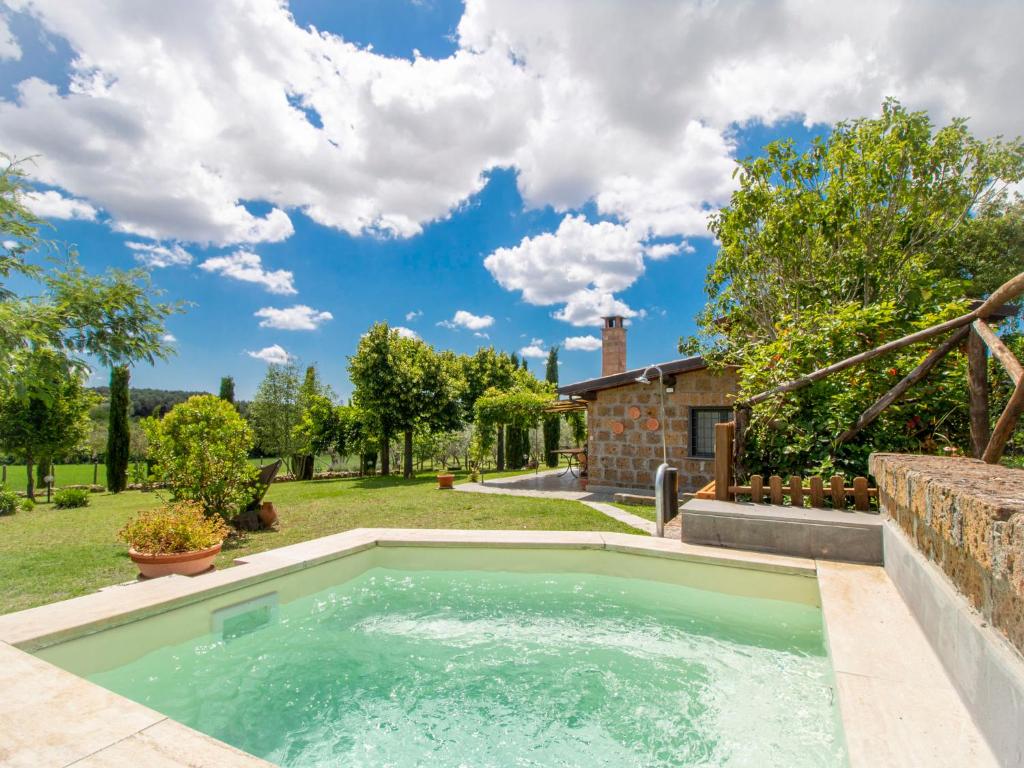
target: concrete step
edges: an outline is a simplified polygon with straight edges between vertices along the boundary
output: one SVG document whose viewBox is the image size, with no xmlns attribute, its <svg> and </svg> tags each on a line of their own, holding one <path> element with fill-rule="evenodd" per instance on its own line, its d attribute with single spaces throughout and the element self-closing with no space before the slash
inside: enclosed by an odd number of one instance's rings
<svg viewBox="0 0 1024 768">
<path fill-rule="evenodd" d="M 801 557 L 881 565 L 883 561 L 882 534 L 882 520 L 878 514 L 827 509 L 805 509 L 783 506 L 698 499 L 692 499 L 680 508 L 681 540 L 687 543 L 725 547 Z"/>
</svg>

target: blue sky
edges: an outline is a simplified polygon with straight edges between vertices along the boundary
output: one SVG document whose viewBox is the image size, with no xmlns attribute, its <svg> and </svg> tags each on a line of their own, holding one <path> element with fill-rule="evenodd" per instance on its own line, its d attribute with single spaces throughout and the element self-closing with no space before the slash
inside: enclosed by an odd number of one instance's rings
<svg viewBox="0 0 1024 768">
<path fill-rule="evenodd" d="M 703 302 L 703 279 L 716 250 L 703 228 L 706 214 L 728 200 L 733 158 L 757 153 L 768 140 L 789 135 L 802 144 L 837 118 L 874 111 L 899 74 L 908 85 L 901 97 L 944 114 L 941 96 L 912 86 L 906 61 L 873 64 L 892 73 L 842 90 L 860 63 L 840 43 L 858 36 L 837 26 L 835 44 L 798 51 L 772 71 L 761 52 L 746 62 L 716 61 L 698 47 L 712 32 L 729 39 L 734 19 L 686 21 L 661 4 L 651 19 L 616 9 L 525 4 L 391 0 L 295 0 L 284 12 L 265 0 L 242 1 L 238 9 L 182 4 L 180 25 L 154 2 L 85 11 L 57 3 L 0 10 L 0 138 L 4 152 L 39 155 L 40 212 L 54 214 L 54 238 L 74 246 L 89 270 L 179 262 L 152 268 L 153 281 L 169 299 L 191 302 L 186 313 L 168 322 L 178 354 L 168 363 L 134 370 L 135 386 L 214 390 L 222 374 L 235 376 L 239 396 L 250 398 L 267 364 L 250 354 L 280 348 L 302 364 L 315 363 L 341 396 L 351 393 L 344 366 L 366 328 L 379 319 L 409 329 L 437 347 L 468 353 L 486 343 L 507 351 L 562 345 L 562 382 L 598 375 L 600 351 L 564 348 L 565 338 L 601 335 L 594 319 L 612 307 L 630 313 L 629 364 L 638 366 L 675 357 L 678 337 L 694 331 L 693 318 Z M 624 42 L 615 30 L 652 23 L 651 37 Z M 824 81 L 802 94 L 787 66 Z M 744 66 L 765 80 L 757 89 L 731 77 Z M 257 281 L 237 279 L 247 266 Z M 868 25 L 864 41 L 879 33 Z"/>
</svg>

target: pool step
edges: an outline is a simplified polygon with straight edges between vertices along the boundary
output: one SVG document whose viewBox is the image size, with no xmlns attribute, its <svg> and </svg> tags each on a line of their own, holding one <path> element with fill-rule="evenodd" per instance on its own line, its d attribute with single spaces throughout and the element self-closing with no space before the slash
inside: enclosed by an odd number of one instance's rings
<svg viewBox="0 0 1024 768">
<path fill-rule="evenodd" d="M 703 499 L 692 499 L 680 508 L 681 538 L 684 542 L 792 556 L 879 565 L 883 563 L 882 532 L 882 518 L 874 513 L 825 509 L 805 509 L 776 505 L 754 504 Z"/>
</svg>

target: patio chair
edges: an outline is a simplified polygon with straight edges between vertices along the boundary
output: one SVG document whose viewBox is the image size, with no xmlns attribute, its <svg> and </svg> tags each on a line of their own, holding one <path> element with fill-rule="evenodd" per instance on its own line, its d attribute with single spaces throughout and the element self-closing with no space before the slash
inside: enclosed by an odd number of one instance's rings
<svg viewBox="0 0 1024 768">
<path fill-rule="evenodd" d="M 259 512 L 263 499 L 277 475 L 283 463 L 280 459 L 270 464 L 262 467 L 253 486 L 253 498 L 249 503 L 236 517 L 233 522 L 236 527 L 243 530 L 258 530 L 261 526 Z"/>
</svg>

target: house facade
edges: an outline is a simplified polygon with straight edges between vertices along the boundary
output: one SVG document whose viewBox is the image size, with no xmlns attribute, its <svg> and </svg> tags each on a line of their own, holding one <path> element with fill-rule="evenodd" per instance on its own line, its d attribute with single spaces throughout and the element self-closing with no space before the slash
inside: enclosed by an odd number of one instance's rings
<svg viewBox="0 0 1024 768">
<path fill-rule="evenodd" d="M 655 472 L 662 461 L 662 439 L 664 435 L 668 463 L 678 469 L 679 493 L 691 493 L 713 480 L 714 424 L 732 419 L 732 405 L 737 389 L 736 370 L 711 371 L 701 357 L 680 358 L 647 368 L 626 369 L 626 331 L 621 317 L 604 318 L 601 377 L 559 387 L 559 395 L 586 403 L 588 423 L 588 469 L 589 487 L 594 490 L 628 490 L 644 493 L 653 492 Z M 637 381 L 644 373 L 651 382 L 646 384 Z M 662 383 L 664 387 L 664 416 L 661 403 Z"/>
</svg>

